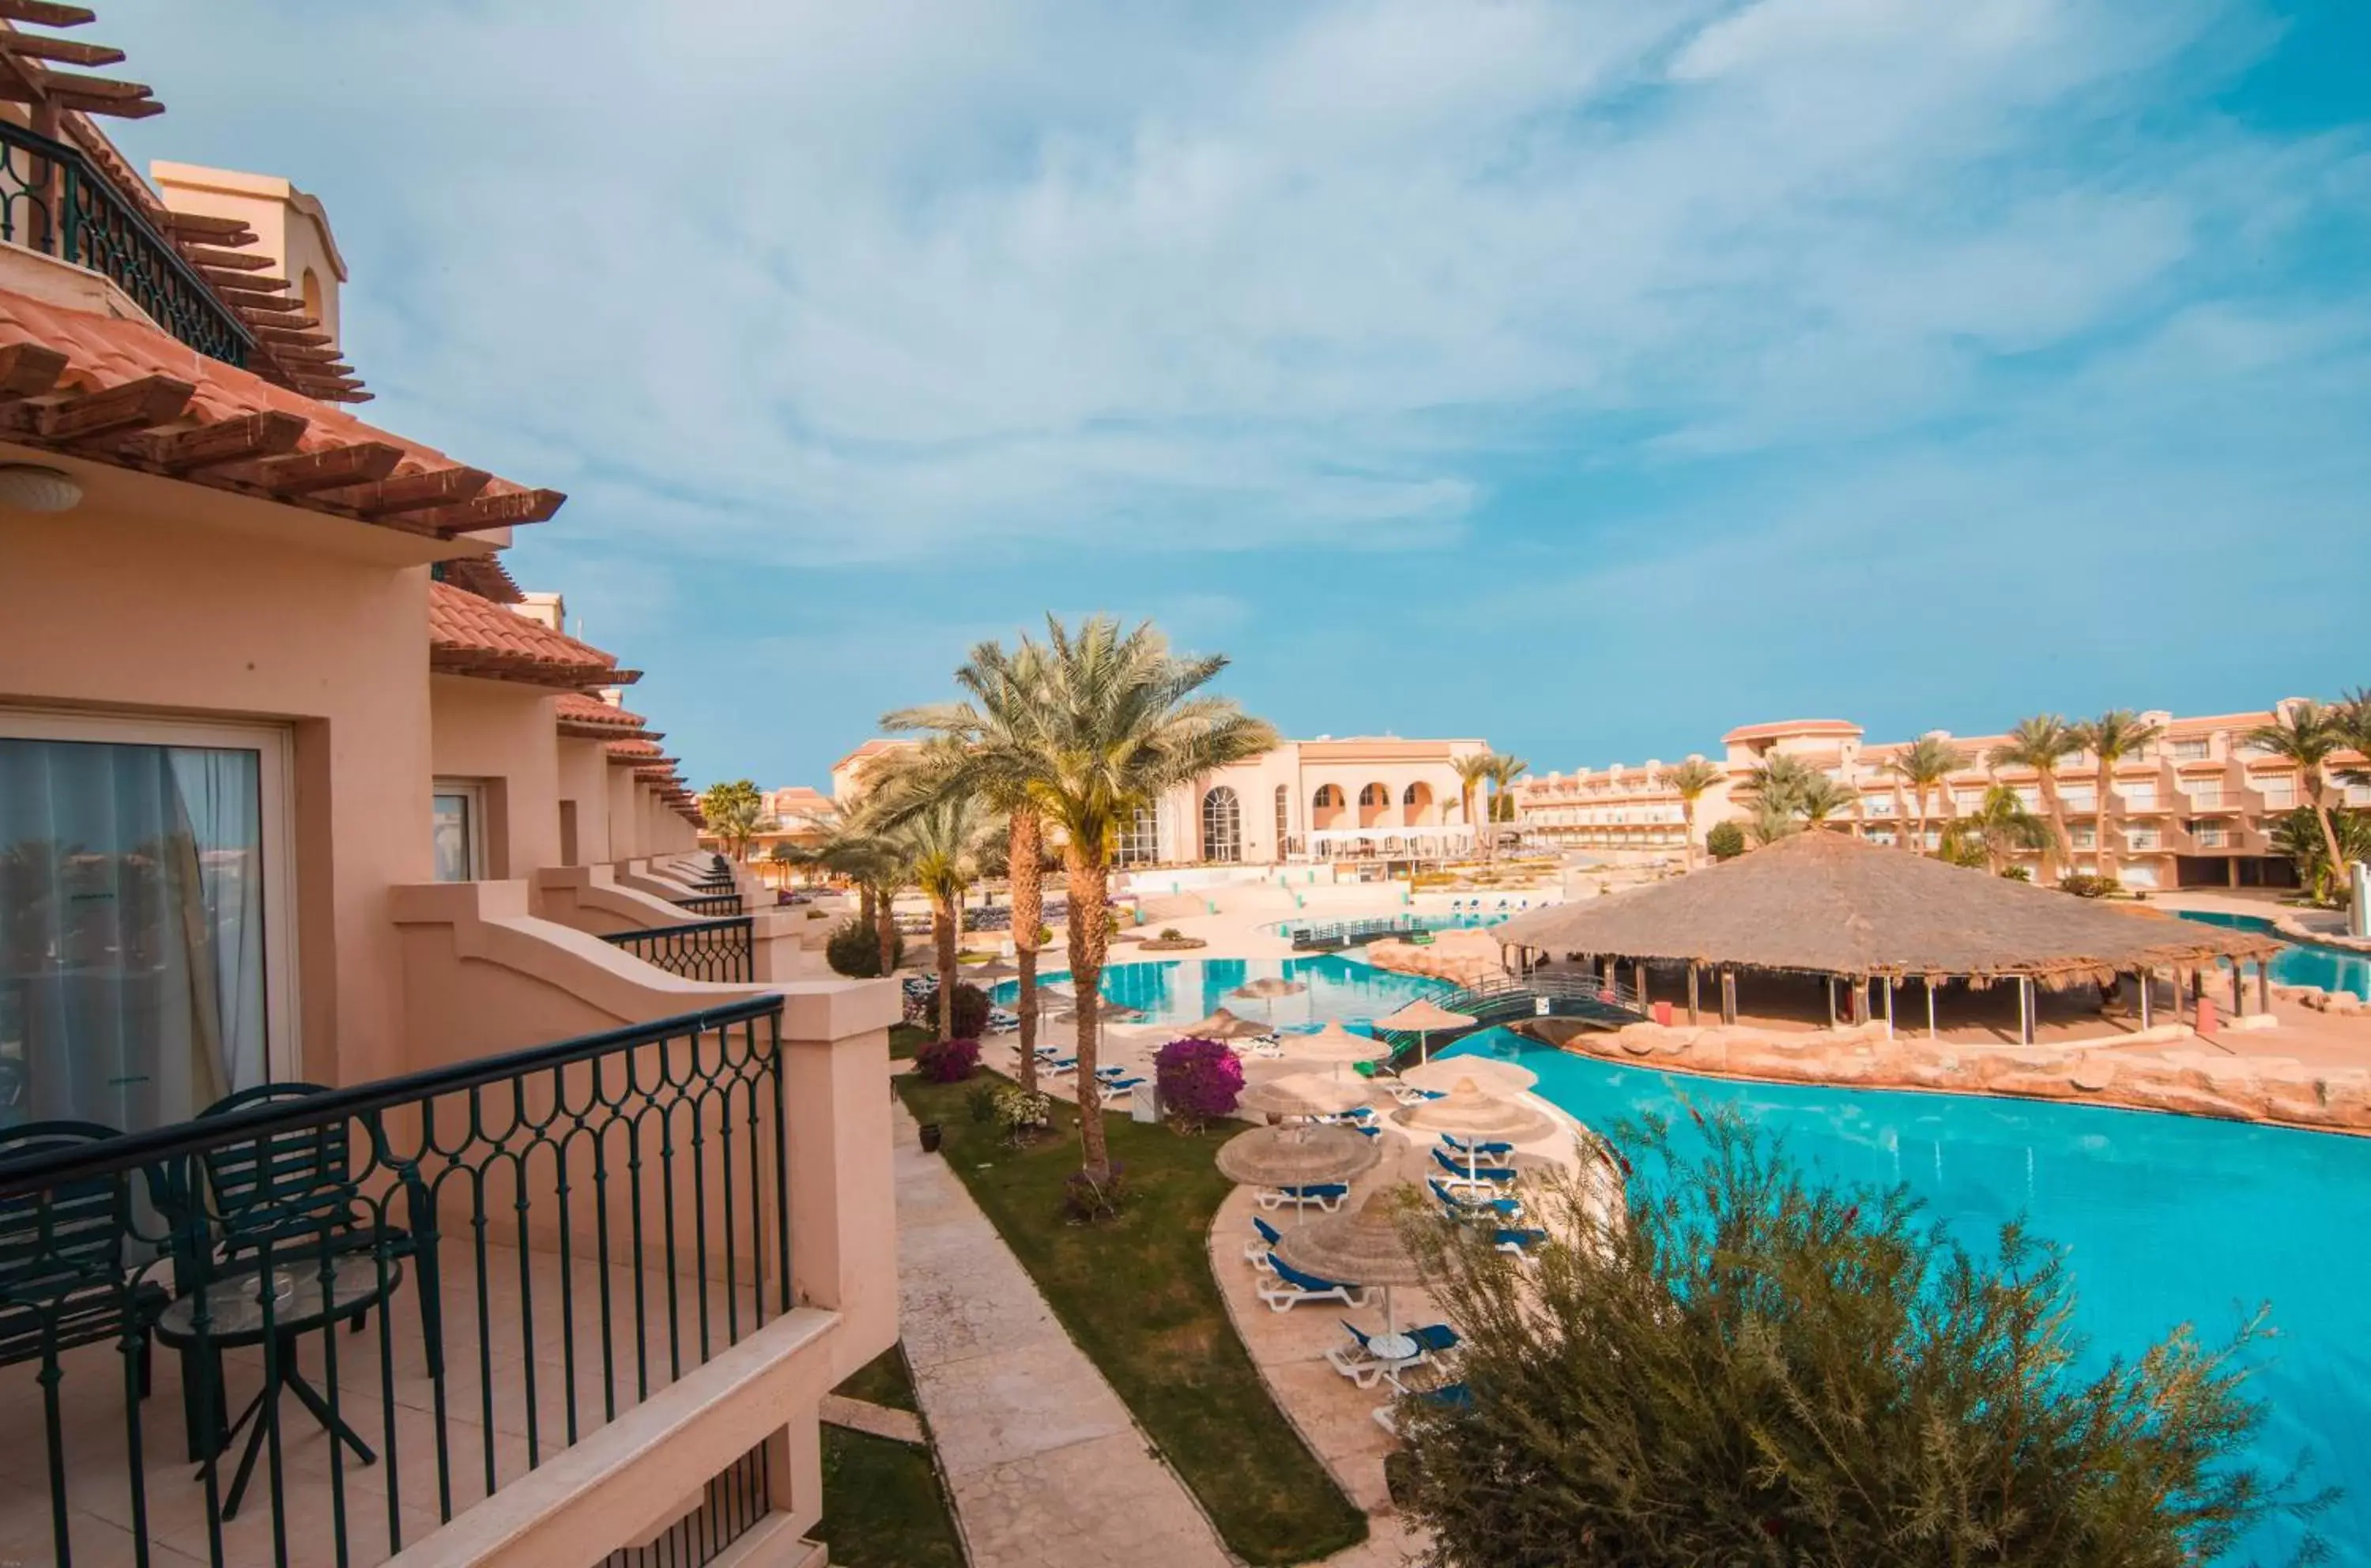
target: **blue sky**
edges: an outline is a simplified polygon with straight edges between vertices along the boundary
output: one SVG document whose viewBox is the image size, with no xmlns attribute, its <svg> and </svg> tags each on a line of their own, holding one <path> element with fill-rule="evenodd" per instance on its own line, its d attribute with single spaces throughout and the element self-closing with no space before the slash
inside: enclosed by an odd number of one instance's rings
<svg viewBox="0 0 2371 1568">
<path fill-rule="evenodd" d="M 129 152 L 282 173 L 325 199 L 350 263 L 345 340 L 387 426 L 573 500 L 511 552 L 522 582 L 565 591 L 585 635 L 652 673 L 634 694 L 695 776 L 815 783 L 885 708 L 937 697 L 966 647 L 1057 612 L 1154 617 L 1185 646 L 1233 656 L 1227 689 L 1292 733 L 1481 734 L 1546 770 L 1709 748 L 1730 724 L 1799 714 L 1852 717 L 1879 738 L 2117 705 L 2215 710 L 2371 682 L 2360 626 L 2371 529 L 2371 8 L 2344 0 L 1720 0 L 1081 6 L 1063 0 L 716 4 L 681 19 L 648 4 L 112 0 L 97 27 L 170 109 L 121 133 Z"/>
</svg>

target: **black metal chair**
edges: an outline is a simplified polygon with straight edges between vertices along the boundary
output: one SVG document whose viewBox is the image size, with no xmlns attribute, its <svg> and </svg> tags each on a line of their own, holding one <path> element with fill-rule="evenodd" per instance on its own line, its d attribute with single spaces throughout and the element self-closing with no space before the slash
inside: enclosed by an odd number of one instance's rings
<svg viewBox="0 0 2371 1568">
<path fill-rule="evenodd" d="M 170 1297 L 161 1285 L 140 1277 L 132 1258 L 135 1230 L 131 1174 L 115 1170 L 0 1201 L 0 1366 L 39 1360 L 47 1366 L 64 1349 L 136 1339 L 136 1390 L 145 1399 L 152 1383 L 151 1324 Z M 94 1123 L 59 1120 L 27 1124 L 0 1131 L 0 1162 L 40 1152 L 101 1144 L 122 1136 L 119 1130 Z"/>
<path fill-rule="evenodd" d="M 201 1287 L 224 1267 L 268 1251 L 275 1263 L 301 1267 L 306 1260 L 357 1254 L 411 1260 L 419 1297 L 427 1365 L 432 1377 L 443 1375 L 442 1305 L 434 1198 L 415 1170 L 377 1148 L 380 1163 L 402 1191 L 407 1224 L 391 1226 L 364 1196 L 353 1175 L 351 1124 L 341 1119 L 325 1125 L 278 1133 L 211 1149 L 197 1158 L 198 1170 L 185 1173 L 176 1269 L 183 1294 Z M 323 1086 L 285 1080 L 235 1092 L 202 1110 L 196 1123 L 254 1108 L 324 1093 Z M 203 1426 L 192 1394 L 190 1414 L 193 1449 Z M 350 1320 L 353 1332 L 364 1329 L 367 1313 Z"/>
</svg>

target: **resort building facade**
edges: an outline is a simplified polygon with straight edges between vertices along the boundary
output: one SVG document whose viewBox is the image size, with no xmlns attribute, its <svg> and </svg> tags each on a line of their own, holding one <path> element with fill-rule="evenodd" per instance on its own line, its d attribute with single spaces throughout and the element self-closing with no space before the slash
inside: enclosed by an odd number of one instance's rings
<svg viewBox="0 0 2371 1568">
<path fill-rule="evenodd" d="M 2307 801 L 2294 765 L 2249 746 L 2249 732 L 2276 720 L 2278 709 L 2186 718 L 2157 709 L 2140 716 L 2159 733 L 2136 755 L 2114 765 L 2103 800 L 2095 759 L 2086 753 L 2068 757 L 2053 777 L 2077 870 L 2096 870 L 2103 835 L 2118 878 L 2134 888 L 2294 886 L 2295 870 L 2270 842 L 2273 820 Z M 2006 785 L 2036 814 L 2045 812 L 2041 784 L 2034 769 L 1994 766 L 1986 759 L 2008 737 L 1929 732 L 1962 753 L 1968 762 L 1929 794 L 1923 830 L 1915 793 L 1891 767 L 1911 742 L 1867 744 L 1862 727 L 1843 720 L 1798 720 L 1741 726 L 1725 734 L 1715 765 L 1721 776 L 1694 803 L 1696 841 L 1719 822 L 1748 820 L 1753 806 L 1747 778 L 1774 755 L 1788 755 L 1837 781 L 1854 796 L 1851 814 L 1831 824 L 1882 845 L 1922 834 L 1928 848 L 1937 847 L 1949 818 L 1975 810 L 1991 786 Z M 1653 760 L 1520 779 L 1512 789 L 1524 840 L 1548 847 L 1678 857 L 1687 844 L 1686 809 L 1665 762 Z M 2345 786 L 2332 770 L 2330 799 L 2371 805 L 2371 789 Z M 2018 851 L 2020 863 L 2039 868 L 2039 852 Z M 2362 765 L 2348 752 L 2342 766 Z"/>
<path fill-rule="evenodd" d="M 745 1540 L 781 1562 L 821 1511 L 817 1401 L 896 1336 L 885 1057 L 895 987 L 828 978 L 785 917 L 744 908 L 748 885 L 694 852 L 698 813 L 660 734 L 623 704 L 637 674 L 566 633 L 559 598 L 523 594 L 500 562 L 513 528 L 551 518 L 562 497 L 475 468 L 351 414 L 365 394 L 336 336 L 346 268 L 321 202 L 277 179 L 168 165 L 143 181 L 90 116 L 156 111 L 145 90 L 53 67 L 113 53 L 0 27 L 0 65 L 26 89 L 0 110 L 0 1197 L 14 1248 L 0 1286 L 0 1417 L 33 1443 L 0 1530 L 39 1561 L 304 1561 L 636 1562 Z"/>
</svg>

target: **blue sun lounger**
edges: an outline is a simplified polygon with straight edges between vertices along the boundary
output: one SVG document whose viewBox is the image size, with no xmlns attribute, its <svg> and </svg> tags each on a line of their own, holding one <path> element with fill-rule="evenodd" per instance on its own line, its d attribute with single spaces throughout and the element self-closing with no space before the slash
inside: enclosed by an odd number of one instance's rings
<svg viewBox="0 0 2371 1568">
<path fill-rule="evenodd" d="M 1259 1298 L 1278 1313 L 1302 1303 L 1333 1300 L 1354 1306 L 1364 1306 L 1364 1288 L 1304 1274 L 1271 1255 L 1272 1276 L 1256 1286 Z"/>
</svg>

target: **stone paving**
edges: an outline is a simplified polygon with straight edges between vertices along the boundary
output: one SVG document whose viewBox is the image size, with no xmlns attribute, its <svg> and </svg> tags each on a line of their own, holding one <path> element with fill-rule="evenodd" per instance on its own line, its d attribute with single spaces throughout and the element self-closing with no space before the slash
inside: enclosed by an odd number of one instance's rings
<svg viewBox="0 0 2371 1568">
<path fill-rule="evenodd" d="M 928 1440 L 920 1419 L 912 1412 L 834 1394 L 825 1396 L 819 1405 L 819 1417 L 825 1423 L 876 1436 L 919 1446 Z"/>
<path fill-rule="evenodd" d="M 919 1398 L 947 1477 L 974 1568 L 1200 1568 L 1231 1562 L 1209 1522 L 1172 1472 L 1154 1457 L 1116 1395 L 1060 1325 L 1033 1283 L 941 1157 L 919 1153 L 913 1121 L 900 1107 L 895 1113 L 902 1335 Z"/>
</svg>

